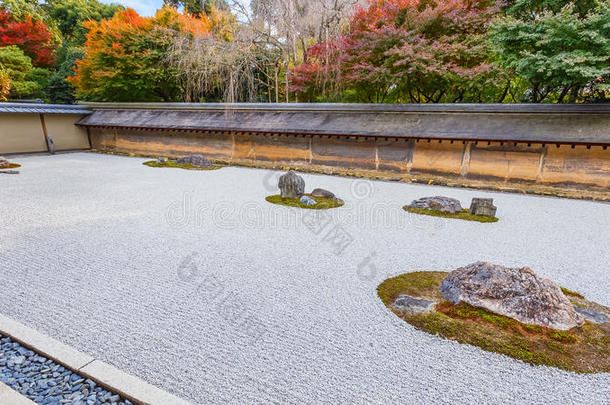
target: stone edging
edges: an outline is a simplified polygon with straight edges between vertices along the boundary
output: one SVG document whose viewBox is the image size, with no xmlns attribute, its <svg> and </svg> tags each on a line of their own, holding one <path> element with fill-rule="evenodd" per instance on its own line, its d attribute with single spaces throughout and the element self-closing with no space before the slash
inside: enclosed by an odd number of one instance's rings
<svg viewBox="0 0 610 405">
<path fill-rule="evenodd" d="M 35 405 L 35 403 L 29 399 L 15 391 L 6 385 L 0 382 L 0 404 L 23 405 Z"/>
<path fill-rule="evenodd" d="M 190 403 L 149 384 L 138 378 L 125 373 L 118 369 L 93 357 L 78 351 L 54 339 L 44 335 L 18 322 L 0 314 L 0 332 L 24 346 L 78 374 L 95 382 L 106 389 L 116 393 L 136 404 L 185 405 Z M 0 388 L 0 400 L 4 394 L 2 385 Z"/>
</svg>

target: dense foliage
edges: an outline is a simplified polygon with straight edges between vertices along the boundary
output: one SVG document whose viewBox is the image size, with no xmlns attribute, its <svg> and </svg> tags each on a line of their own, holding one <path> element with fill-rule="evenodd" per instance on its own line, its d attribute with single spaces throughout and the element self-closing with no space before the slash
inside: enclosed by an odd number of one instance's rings
<svg viewBox="0 0 610 405">
<path fill-rule="evenodd" d="M 177 79 L 178 73 L 174 66 L 164 63 L 172 42 L 180 38 L 205 38 L 211 36 L 214 30 L 223 36 L 225 31 L 216 29 L 217 18 L 210 18 L 205 14 L 199 17 L 180 13 L 174 8 L 164 7 L 152 18 L 141 17 L 133 9 L 117 12 L 112 19 L 104 20 L 99 23 L 89 22 L 85 24 L 88 31 L 84 59 L 77 61 L 77 75 L 68 79 L 76 87 L 78 95 L 83 98 L 104 101 L 180 101 L 184 92 Z"/>
<path fill-rule="evenodd" d="M 604 83 L 609 74 L 610 52 L 610 2 L 596 2 L 588 0 L 572 3 L 561 1 L 548 1 L 541 7 L 539 1 L 516 1 L 505 9 L 505 15 L 497 19 L 492 26 L 489 39 L 495 49 L 495 58 L 501 66 L 507 69 L 516 77 L 527 83 L 526 91 L 520 96 L 520 101 L 539 102 L 547 100 L 562 102 L 568 97 L 571 102 L 587 98 L 604 99 L 606 88 Z"/>
<path fill-rule="evenodd" d="M 587 95 L 601 99 L 605 98 L 604 78 L 608 76 L 610 59 L 610 14 L 608 2 L 584 1 L 575 5 L 559 0 L 547 1 L 517 0 L 499 7 L 485 0 L 370 0 L 368 8 L 362 8 L 352 16 L 349 32 L 335 40 L 315 45 L 309 49 L 308 60 L 292 71 L 292 88 L 309 101 L 328 100 L 383 102 L 442 102 L 565 101 L 568 94 L 570 102 L 583 101 Z"/>
<path fill-rule="evenodd" d="M 397 103 L 480 102 L 602 102 L 610 100 L 610 0 L 249 0 L 249 7 L 235 0 L 164 0 L 165 5 L 152 17 L 144 17 L 129 9 L 92 0 L 0 0 L 0 99 L 40 97 L 52 102 L 71 103 L 77 99 L 107 101 L 325 101 Z"/>
<path fill-rule="evenodd" d="M 25 54 L 31 58 L 33 63 L 37 66 L 49 66 L 53 64 L 54 60 L 54 51 L 57 45 L 52 40 L 52 35 L 46 24 L 39 20 L 35 20 L 31 15 L 25 15 L 21 21 L 14 19 L 12 15 L 0 8 L 0 47 L 14 45 L 18 46 Z"/>
<path fill-rule="evenodd" d="M 44 90 L 48 83 L 48 78 L 49 74 L 48 70 L 34 67 L 31 58 L 26 55 L 20 48 L 14 45 L 0 47 L 0 65 L 5 76 L 9 77 L 9 98 L 29 98 L 40 97 L 44 94 Z M 0 86 L 5 88 L 6 84 Z"/>
</svg>

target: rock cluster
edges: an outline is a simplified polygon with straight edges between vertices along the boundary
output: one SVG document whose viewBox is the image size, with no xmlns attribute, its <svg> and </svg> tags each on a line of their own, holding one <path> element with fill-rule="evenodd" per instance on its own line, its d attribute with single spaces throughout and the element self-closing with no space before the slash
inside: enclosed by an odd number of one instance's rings
<svg viewBox="0 0 610 405">
<path fill-rule="evenodd" d="M 304 194 L 305 186 L 305 182 L 303 178 L 295 173 L 293 170 L 291 170 L 279 177 L 278 187 L 280 188 L 282 198 L 300 199 Z"/>
<path fill-rule="evenodd" d="M 474 215 L 485 216 L 494 218 L 496 215 L 497 207 L 493 205 L 493 199 L 489 198 L 473 198 L 471 204 L 469 211 L 469 214 Z"/>
<path fill-rule="evenodd" d="M 0 336 L 0 381 L 38 404 L 76 404 L 99 405 L 104 404 L 131 405 L 131 402 L 99 386 L 91 380 L 76 374 L 51 360 L 41 356 L 6 337 Z"/>
<path fill-rule="evenodd" d="M 529 267 L 517 268 L 509 268 L 484 262 L 479 262 L 459 268 L 450 273 L 440 286 L 440 292 L 444 298 L 456 304 L 462 302 L 494 312 L 517 320 L 523 323 L 538 325 L 560 330 L 568 330 L 582 325 L 584 320 L 561 290 L 558 285 L 547 279 L 539 278 Z"/>
<path fill-rule="evenodd" d="M 463 211 L 462 207 L 459 200 L 447 197 L 439 196 L 434 197 L 429 197 L 421 198 L 412 202 L 409 206 L 412 208 L 420 208 L 424 209 L 435 210 L 454 214 Z"/>
<path fill-rule="evenodd" d="M 311 206 L 318 203 L 313 197 L 324 198 L 334 200 L 340 203 L 344 203 L 339 199 L 330 191 L 319 188 L 314 189 L 311 194 L 305 195 L 305 180 L 293 170 L 289 170 L 288 172 L 280 176 L 278 183 L 281 197 L 288 199 L 298 199 L 300 203 L 307 206 Z"/>
<path fill-rule="evenodd" d="M 10 166 L 10 162 L 5 158 L 1 156 L 0 157 L 0 168 L 5 168 L 9 166 Z"/>
<path fill-rule="evenodd" d="M 176 163 L 185 165 L 189 164 L 196 167 L 207 168 L 214 167 L 211 161 L 200 154 L 193 154 L 186 156 L 182 157 L 176 160 Z"/>
</svg>

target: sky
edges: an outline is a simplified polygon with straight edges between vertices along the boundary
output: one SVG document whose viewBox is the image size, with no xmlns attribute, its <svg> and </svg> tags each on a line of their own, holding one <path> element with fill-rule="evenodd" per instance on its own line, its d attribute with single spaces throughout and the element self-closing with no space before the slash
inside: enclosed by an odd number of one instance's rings
<svg viewBox="0 0 610 405">
<path fill-rule="evenodd" d="M 135 9 L 140 15 L 149 16 L 153 15 L 157 9 L 159 9 L 163 5 L 163 0 L 102 0 L 100 1 L 107 4 L 114 3 L 118 3 L 123 5 L 127 7 Z"/>
<path fill-rule="evenodd" d="M 110 4 L 111 3 L 118 3 L 126 7 L 132 8 L 136 10 L 140 15 L 147 16 L 153 16 L 157 9 L 162 8 L 163 0 L 101 0 L 102 3 Z M 244 0 L 241 4 L 248 4 L 248 0 Z"/>
</svg>

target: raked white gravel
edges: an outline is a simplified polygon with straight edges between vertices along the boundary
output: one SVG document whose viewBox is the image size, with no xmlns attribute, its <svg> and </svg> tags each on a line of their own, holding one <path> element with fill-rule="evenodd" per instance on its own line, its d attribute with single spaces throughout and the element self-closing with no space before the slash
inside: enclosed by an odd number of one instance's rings
<svg viewBox="0 0 610 405">
<path fill-rule="evenodd" d="M 332 211 L 330 217 L 313 217 L 307 211 L 265 203 L 265 196 L 275 193 L 276 172 L 234 167 L 202 172 L 143 167 L 143 159 L 82 153 L 12 159 L 22 164 L 20 176 L 0 176 L 0 312 L 194 403 L 572 403 L 595 404 L 610 403 L 610 374 L 578 375 L 546 367 L 537 367 L 420 332 L 391 314 L 376 296 L 376 285 L 390 276 L 418 270 L 450 270 L 482 259 L 512 267 L 530 265 L 537 273 L 603 304 L 610 305 L 610 204 L 409 184 L 378 182 L 305 174 L 307 191 L 319 186 L 331 190 L 346 201 L 346 206 Z M 437 194 L 459 198 L 466 207 L 473 196 L 494 197 L 501 222 L 488 224 L 406 214 L 401 207 L 414 199 Z"/>
</svg>

